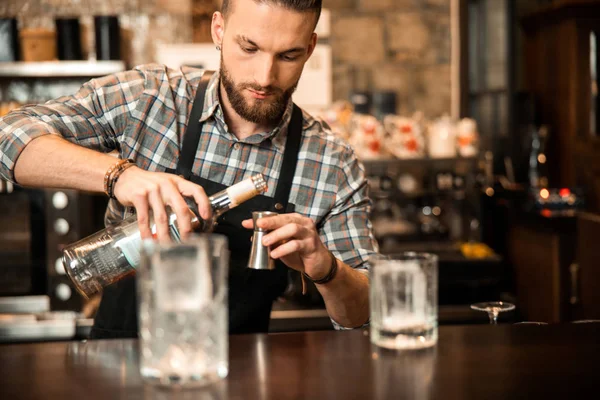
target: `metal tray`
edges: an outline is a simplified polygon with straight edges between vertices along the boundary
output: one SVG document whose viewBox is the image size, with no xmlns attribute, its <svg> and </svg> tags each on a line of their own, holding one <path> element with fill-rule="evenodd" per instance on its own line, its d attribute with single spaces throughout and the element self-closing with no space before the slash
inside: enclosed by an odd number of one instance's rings
<svg viewBox="0 0 600 400">
<path fill-rule="evenodd" d="M 0 313 L 16 314 L 17 313 L 34 314 L 46 312 L 50 310 L 50 300 L 48 296 L 44 295 L 37 296 L 22 296 L 0 297 Z"/>
<path fill-rule="evenodd" d="M 65 340 L 74 338 L 76 331 L 76 321 L 73 319 L 56 319 L 52 320 L 20 321 L 15 321 L 7 323 L 0 323 L 0 342 L 13 342 L 36 341 L 61 340 Z"/>
</svg>

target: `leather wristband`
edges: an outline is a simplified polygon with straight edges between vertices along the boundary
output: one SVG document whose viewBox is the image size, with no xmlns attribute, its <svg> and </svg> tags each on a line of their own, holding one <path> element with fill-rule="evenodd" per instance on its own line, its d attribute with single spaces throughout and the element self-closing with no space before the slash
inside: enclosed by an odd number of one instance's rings
<svg viewBox="0 0 600 400">
<path fill-rule="evenodd" d="M 331 267 L 329 273 L 323 278 L 316 280 L 311 278 L 310 276 L 303 272 L 302 275 L 311 281 L 316 284 L 324 284 L 330 281 L 335 277 L 337 270 L 337 260 L 331 251 L 329 251 L 332 260 L 331 265 Z"/>
</svg>

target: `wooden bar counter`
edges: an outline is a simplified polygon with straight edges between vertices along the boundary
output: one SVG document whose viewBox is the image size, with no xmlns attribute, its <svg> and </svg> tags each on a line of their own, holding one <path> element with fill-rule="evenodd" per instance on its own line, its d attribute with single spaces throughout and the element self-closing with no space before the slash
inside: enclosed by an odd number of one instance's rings
<svg viewBox="0 0 600 400">
<path fill-rule="evenodd" d="M 544 399 L 593 398 L 597 392 L 600 360 L 600 322 L 585 324 L 444 326 L 440 328 L 438 346 L 428 350 L 404 352 L 382 351 L 371 346 L 367 330 L 304 332 L 264 335 L 239 335 L 230 337 L 230 376 L 220 383 L 203 389 L 176 391 L 159 389 L 143 384 L 138 373 L 138 344 L 136 340 L 112 340 L 0 345 L 0 399 L 82 399 L 87 400 L 126 399 L 130 400 L 179 399 L 212 400 L 235 399 L 515 399 Z"/>
</svg>

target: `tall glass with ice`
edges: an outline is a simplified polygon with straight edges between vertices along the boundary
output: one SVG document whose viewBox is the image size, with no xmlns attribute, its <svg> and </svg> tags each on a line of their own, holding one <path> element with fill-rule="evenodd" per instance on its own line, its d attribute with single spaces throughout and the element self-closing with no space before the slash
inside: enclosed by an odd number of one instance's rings
<svg viewBox="0 0 600 400">
<path fill-rule="evenodd" d="M 437 343 L 438 279 L 438 261 L 436 255 L 425 253 L 403 253 L 390 256 L 379 255 L 370 259 L 370 308 L 371 312 L 370 335 L 372 343 L 381 347 L 393 349 L 417 349 L 431 347 Z"/>
<path fill-rule="evenodd" d="M 226 236 L 214 234 L 195 234 L 181 243 L 160 244 L 149 240 L 143 243 L 141 263 L 138 272 L 138 293 L 140 336 L 140 365 L 142 377 L 147 381 L 162 385 L 201 386 L 228 376 L 228 339 L 227 278 L 229 258 Z"/>
</svg>

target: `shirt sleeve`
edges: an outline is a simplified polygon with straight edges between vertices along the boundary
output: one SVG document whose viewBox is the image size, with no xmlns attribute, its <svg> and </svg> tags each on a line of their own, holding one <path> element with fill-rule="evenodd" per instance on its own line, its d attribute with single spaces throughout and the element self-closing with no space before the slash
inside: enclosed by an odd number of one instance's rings
<svg viewBox="0 0 600 400">
<path fill-rule="evenodd" d="M 49 101 L 44 104 L 27 106 L 13 111 L 0 119 L 0 176 L 15 183 L 14 166 L 25 147 L 34 139 L 43 135 L 56 134 L 71 142 L 97 151 L 106 152 L 118 149 L 120 136 L 125 132 L 131 113 L 136 107 L 137 101 L 144 91 L 144 76 L 141 70 L 133 70 L 107 76 L 89 81 L 83 85 L 76 94 Z"/>
<path fill-rule="evenodd" d="M 369 270 L 368 259 L 378 252 L 378 245 L 373 235 L 372 227 L 369 217 L 371 206 L 371 201 L 368 195 L 368 184 L 363 166 L 355 156 L 351 147 L 347 146 L 342 154 L 340 161 L 340 168 L 338 174 L 338 190 L 334 207 L 325 218 L 321 233 L 321 237 L 324 243 L 333 253 L 339 259 L 356 270 L 368 276 Z M 331 319 L 333 325 L 336 330 L 354 329 L 345 327 Z M 368 323 L 360 327 L 368 326 Z"/>
<path fill-rule="evenodd" d="M 335 203 L 323 220 L 320 232 L 322 241 L 334 254 L 338 258 L 353 268 L 368 273 L 368 259 L 378 252 L 378 246 L 373 234 L 372 227 L 369 217 L 371 206 L 371 201 L 368 195 L 368 184 L 363 166 L 355 156 L 351 146 L 346 146 L 340 157 L 337 180 L 337 191 Z"/>
</svg>

